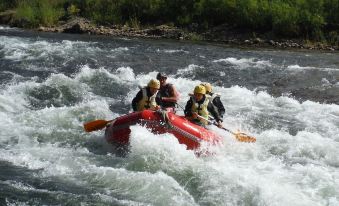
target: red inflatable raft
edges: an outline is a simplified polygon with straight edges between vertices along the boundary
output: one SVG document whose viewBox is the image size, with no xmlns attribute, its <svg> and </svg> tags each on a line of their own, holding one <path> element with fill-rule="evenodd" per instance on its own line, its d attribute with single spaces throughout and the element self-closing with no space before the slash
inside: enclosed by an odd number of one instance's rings
<svg viewBox="0 0 339 206">
<path fill-rule="evenodd" d="M 202 142 L 204 142 L 215 145 L 221 143 L 221 137 L 213 132 L 202 127 L 192 123 L 186 119 L 173 113 L 174 112 L 161 111 L 143 110 L 145 111 L 131 113 L 117 118 L 110 123 L 107 127 L 105 133 L 105 137 L 108 142 L 116 143 L 124 145 L 129 143 L 129 137 L 131 131 L 129 127 L 132 125 L 139 124 L 147 127 L 154 133 L 158 134 L 169 133 L 173 134 L 178 140 L 180 144 L 184 144 L 187 145 L 187 149 L 195 149 L 199 148 Z"/>
</svg>

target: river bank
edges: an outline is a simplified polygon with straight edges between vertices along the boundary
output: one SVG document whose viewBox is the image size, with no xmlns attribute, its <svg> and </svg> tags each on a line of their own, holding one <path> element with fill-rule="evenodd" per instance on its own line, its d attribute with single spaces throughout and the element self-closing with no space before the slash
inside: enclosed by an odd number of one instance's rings
<svg viewBox="0 0 339 206">
<path fill-rule="evenodd" d="M 113 25 L 107 26 L 95 24 L 89 20 L 84 18 L 77 17 L 68 20 L 58 22 L 58 25 L 50 26 L 41 26 L 32 29 L 37 31 L 46 32 L 71 33 L 81 34 L 114 36 L 125 37 L 150 38 L 155 39 L 165 39 L 184 40 L 210 42 L 238 46 L 254 47 L 255 48 L 267 47 L 281 49 L 299 49 L 314 50 L 335 51 L 339 51 L 339 46 L 327 44 L 323 42 L 318 42 L 302 39 L 284 39 L 278 38 L 269 33 L 260 34 L 249 30 L 240 30 L 227 25 L 222 25 L 203 31 L 195 29 L 195 25 L 191 25 L 190 28 L 180 28 L 173 26 L 166 25 L 148 26 L 134 25 L 133 27 L 125 25 Z M 8 11 L 0 13 L 0 24 L 7 25 L 11 27 L 25 28 L 28 23 L 25 19 L 15 20 L 13 11 Z"/>
<path fill-rule="evenodd" d="M 189 40 L 198 41 L 204 41 L 241 46 L 260 47 L 289 48 L 316 50 L 328 50 L 332 51 L 339 50 L 339 47 L 332 46 L 319 42 L 313 42 L 302 40 L 294 40 L 290 39 L 286 40 L 269 38 L 267 34 L 258 34 L 248 31 L 241 31 L 231 28 L 226 25 L 222 25 L 206 31 L 200 32 L 193 29 L 183 29 L 176 27 L 165 25 L 153 26 L 149 26 L 146 28 L 136 28 L 125 26 L 113 25 L 109 27 L 108 26 L 96 25 L 84 18 L 75 18 L 59 26 L 47 27 L 39 27 L 38 30 L 45 32 L 74 33 L 114 36 L 131 37 L 163 39 Z"/>
</svg>

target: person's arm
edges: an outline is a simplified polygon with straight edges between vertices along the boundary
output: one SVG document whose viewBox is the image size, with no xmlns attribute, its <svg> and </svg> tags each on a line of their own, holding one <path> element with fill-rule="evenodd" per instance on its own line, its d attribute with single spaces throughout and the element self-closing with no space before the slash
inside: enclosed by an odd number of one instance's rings
<svg viewBox="0 0 339 206">
<path fill-rule="evenodd" d="M 222 119 L 218 112 L 218 110 L 217 112 L 214 106 L 213 106 L 211 102 L 209 102 L 208 105 L 207 110 L 208 108 L 208 110 L 211 114 L 217 123 L 222 122 Z"/>
<path fill-rule="evenodd" d="M 217 126 L 220 128 L 224 127 L 222 125 L 222 119 L 219 114 L 217 110 L 216 112 L 216 108 L 213 106 L 211 102 L 209 102 L 208 106 L 208 110 L 212 115 L 216 122 L 216 126 Z"/>
<path fill-rule="evenodd" d="M 142 91 L 141 89 L 133 99 L 132 101 L 132 105 L 133 111 L 137 111 L 137 105 L 140 100 L 141 100 L 143 95 L 142 96 Z"/>
<path fill-rule="evenodd" d="M 162 97 L 161 99 L 162 101 L 173 102 L 177 102 L 179 98 L 179 94 L 173 85 L 171 85 L 169 86 L 170 94 L 172 96 L 168 97 Z"/>
<path fill-rule="evenodd" d="M 223 117 L 225 113 L 225 109 L 220 99 L 220 97 L 216 97 L 215 99 L 214 97 L 213 104 L 218 108 L 219 116 L 222 117 Z"/>
<path fill-rule="evenodd" d="M 157 105 L 162 105 L 162 100 L 160 92 L 158 92 L 156 96 L 156 101 Z"/>
<path fill-rule="evenodd" d="M 184 113 L 186 117 L 191 117 L 192 115 L 192 110 L 191 110 L 193 102 L 192 103 L 191 97 L 187 102 L 185 108 Z"/>
</svg>

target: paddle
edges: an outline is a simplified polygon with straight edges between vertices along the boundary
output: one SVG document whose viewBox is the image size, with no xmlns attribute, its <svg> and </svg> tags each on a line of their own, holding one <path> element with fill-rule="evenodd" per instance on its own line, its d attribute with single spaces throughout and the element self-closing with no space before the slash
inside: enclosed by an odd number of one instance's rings
<svg viewBox="0 0 339 206">
<path fill-rule="evenodd" d="M 238 141 L 245 142 L 256 142 L 256 138 L 248 135 L 244 133 L 240 132 L 236 132 L 236 133 L 224 127 L 222 127 L 220 128 L 234 135 Z M 202 119 L 203 119 L 216 126 L 219 126 L 216 123 L 209 120 L 199 115 L 197 116 Z M 178 106 L 184 110 L 184 107 L 178 103 L 176 103 Z"/>
<path fill-rule="evenodd" d="M 85 123 L 84 124 L 84 128 L 86 132 L 90 132 L 102 129 L 109 123 L 113 121 L 114 120 L 108 120 L 110 121 L 104 120 L 96 120 L 94 121 L 89 122 Z"/>
<path fill-rule="evenodd" d="M 256 138 L 248 135 L 244 133 L 237 131 L 239 132 L 234 132 L 224 127 L 222 127 L 220 128 L 234 135 L 238 141 L 245 142 L 256 142 Z M 203 117 L 199 115 L 198 116 L 198 117 L 216 126 L 217 126 L 219 125 L 215 122 L 210 121 L 210 120 Z"/>
</svg>

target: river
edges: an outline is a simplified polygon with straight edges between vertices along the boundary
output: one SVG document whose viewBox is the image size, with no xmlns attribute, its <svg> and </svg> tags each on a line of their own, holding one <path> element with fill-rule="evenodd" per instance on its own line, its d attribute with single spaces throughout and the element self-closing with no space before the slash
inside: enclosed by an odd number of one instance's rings
<svg viewBox="0 0 339 206">
<path fill-rule="evenodd" d="M 235 48 L 219 45 L 187 42 L 48 33 L 39 33 L 0 26 L 0 205 L 202 205 L 315 206 L 335 206 L 339 204 L 339 53 L 245 48 Z M 180 94 L 180 104 L 184 106 L 195 85 L 206 81 L 212 83 L 214 92 L 220 93 L 226 112 L 223 122 L 224 126 L 234 131 L 238 129 L 256 137 L 257 143 L 237 142 L 233 136 L 216 128 L 211 128 L 223 136 L 223 146 L 215 146 L 213 155 L 198 157 L 182 145 L 170 134 L 156 135 L 141 126 L 132 126 L 130 151 L 126 156 L 118 155 L 113 147 L 104 140 L 104 131 L 85 133 L 82 123 L 96 119 L 113 119 L 131 111 L 130 102 L 138 91 L 138 86 L 146 85 L 159 71 L 168 73 L 168 81 L 175 85 Z"/>
</svg>

